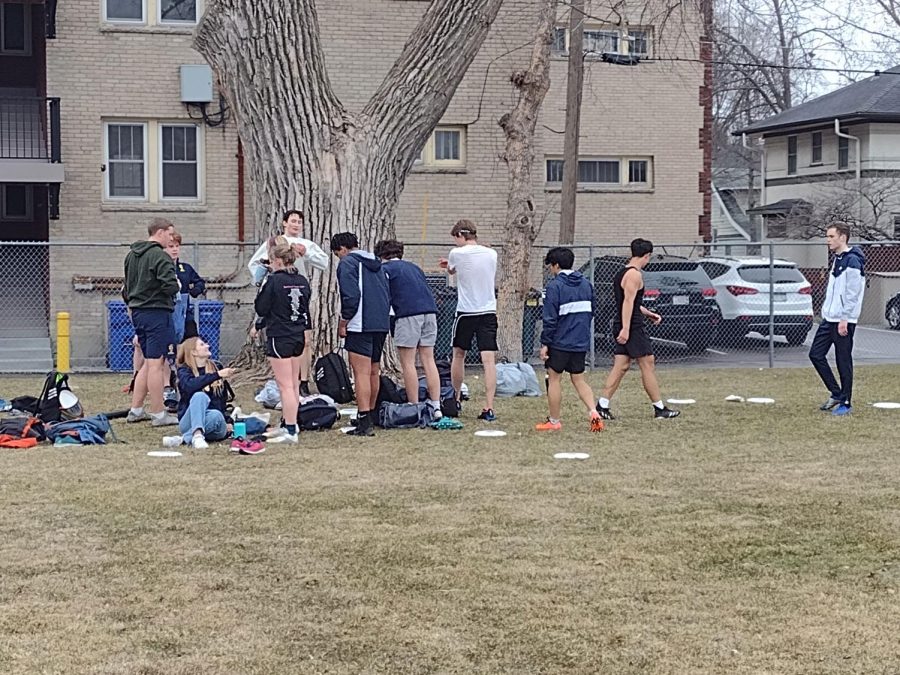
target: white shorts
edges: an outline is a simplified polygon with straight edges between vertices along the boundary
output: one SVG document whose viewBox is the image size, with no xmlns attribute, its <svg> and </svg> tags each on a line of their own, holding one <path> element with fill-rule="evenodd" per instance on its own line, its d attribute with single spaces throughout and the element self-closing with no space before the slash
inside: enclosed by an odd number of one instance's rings
<svg viewBox="0 0 900 675">
<path fill-rule="evenodd" d="M 396 346 L 410 348 L 421 347 L 435 347 L 437 335 L 437 323 L 435 314 L 422 314 L 395 319 L 394 329 L 394 342 Z"/>
</svg>

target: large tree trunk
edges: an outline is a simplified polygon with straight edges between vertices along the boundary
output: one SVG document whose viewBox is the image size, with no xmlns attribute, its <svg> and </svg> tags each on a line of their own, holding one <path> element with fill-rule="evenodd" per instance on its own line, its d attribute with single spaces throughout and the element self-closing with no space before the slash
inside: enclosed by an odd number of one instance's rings
<svg viewBox="0 0 900 675">
<path fill-rule="evenodd" d="M 353 230 L 366 248 L 378 239 L 393 235 L 395 211 L 409 169 L 448 105 L 458 85 L 486 37 L 503 0 L 436 0 L 430 4 L 392 69 L 363 110 L 355 113 L 346 110 L 332 89 L 319 39 L 315 0 L 210 0 L 195 35 L 195 46 L 214 69 L 236 119 L 239 134 L 246 149 L 256 221 L 275 233 L 284 209 L 299 207 L 305 212 L 306 236 L 326 246 L 333 233 Z M 337 293 L 333 264 L 314 281 L 313 313 L 315 320 L 317 354 L 332 349 L 337 340 Z"/>
<path fill-rule="evenodd" d="M 528 291 L 529 271 L 534 242 L 539 232 L 539 225 L 536 221 L 533 174 L 535 156 L 534 147 L 535 130 L 541 106 L 550 85 L 550 50 L 555 29 L 557 0 L 544 0 L 541 7 L 530 64 L 527 70 L 517 70 L 510 77 L 520 96 L 512 111 L 501 118 L 499 122 L 506 135 L 506 146 L 503 158 L 509 168 L 509 187 L 502 264 L 498 295 L 499 347 L 501 355 L 511 361 L 522 361 L 522 326 L 523 304 Z"/>
</svg>

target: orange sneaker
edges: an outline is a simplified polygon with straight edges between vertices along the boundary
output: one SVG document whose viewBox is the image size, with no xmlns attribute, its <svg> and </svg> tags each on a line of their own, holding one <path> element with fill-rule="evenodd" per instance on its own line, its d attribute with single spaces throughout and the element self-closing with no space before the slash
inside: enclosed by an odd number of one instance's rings
<svg viewBox="0 0 900 675">
<path fill-rule="evenodd" d="M 594 411 L 591 416 L 590 424 L 590 428 L 591 432 L 600 432 L 604 430 L 604 424 L 599 414 Z"/>
<path fill-rule="evenodd" d="M 561 422 L 553 422 L 548 418 L 546 422 L 536 425 L 535 428 L 538 431 L 557 431 L 561 430 Z"/>
</svg>

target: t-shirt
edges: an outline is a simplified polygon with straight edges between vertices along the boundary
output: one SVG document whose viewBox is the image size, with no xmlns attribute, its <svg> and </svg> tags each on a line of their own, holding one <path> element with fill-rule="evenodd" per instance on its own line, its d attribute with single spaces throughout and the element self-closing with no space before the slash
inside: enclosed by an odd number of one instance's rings
<svg viewBox="0 0 900 675">
<path fill-rule="evenodd" d="M 475 245 L 466 245 L 452 249 L 448 257 L 449 269 L 456 271 L 458 294 L 457 311 L 468 313 L 483 313 L 496 312 L 495 281 L 497 262 L 497 252 L 490 248 L 477 244 Z"/>
</svg>

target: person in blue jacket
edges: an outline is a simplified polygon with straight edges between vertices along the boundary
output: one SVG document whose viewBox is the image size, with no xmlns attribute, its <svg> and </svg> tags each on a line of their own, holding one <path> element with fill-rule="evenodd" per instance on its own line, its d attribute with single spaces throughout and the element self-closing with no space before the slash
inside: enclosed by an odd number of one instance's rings
<svg viewBox="0 0 900 675">
<path fill-rule="evenodd" d="M 549 416 L 546 422 L 535 426 L 538 431 L 561 431 L 561 378 L 563 373 L 568 372 L 574 387 L 589 413 L 592 432 L 604 429 L 599 414 L 594 407 L 594 395 L 584 377 L 586 354 L 590 348 L 594 293 L 591 283 L 578 271 L 573 271 L 574 257 L 572 250 L 564 247 L 555 247 L 548 252 L 544 261 L 554 276 L 545 289 L 543 312 L 540 355 L 548 372 L 548 390 Z"/>
<path fill-rule="evenodd" d="M 212 361 L 208 344 L 198 337 L 187 338 L 180 346 L 177 359 L 178 368 L 177 377 L 180 396 L 178 407 L 179 428 L 183 442 L 190 445 L 195 449 L 208 449 L 208 441 L 220 441 L 227 437 L 229 430 L 226 418 L 227 397 L 225 383 L 225 379 L 232 376 L 236 370 L 229 368 L 221 368 Z"/>
<path fill-rule="evenodd" d="M 389 284 L 381 263 L 372 253 L 360 249 L 356 235 L 346 232 L 333 235 L 330 244 L 331 251 L 340 259 L 337 269 L 337 279 L 341 300 L 341 316 L 339 322 L 339 336 L 345 339 L 345 347 L 349 354 L 350 365 L 353 372 L 358 410 L 357 425 L 352 434 L 362 436 L 374 436 L 374 420 L 372 416 L 375 412 L 380 380 L 380 362 L 386 337 L 390 328 L 390 314 L 391 304 Z"/>
<path fill-rule="evenodd" d="M 206 290 L 205 281 L 190 264 L 180 260 L 180 251 L 182 243 L 182 237 L 180 233 L 174 232 L 167 250 L 174 261 L 180 289 L 175 305 L 175 310 L 173 316 L 176 334 L 176 343 L 178 344 L 186 338 L 196 336 L 197 332 L 196 322 L 192 318 L 190 299 L 195 299 L 204 294 Z"/>
</svg>

